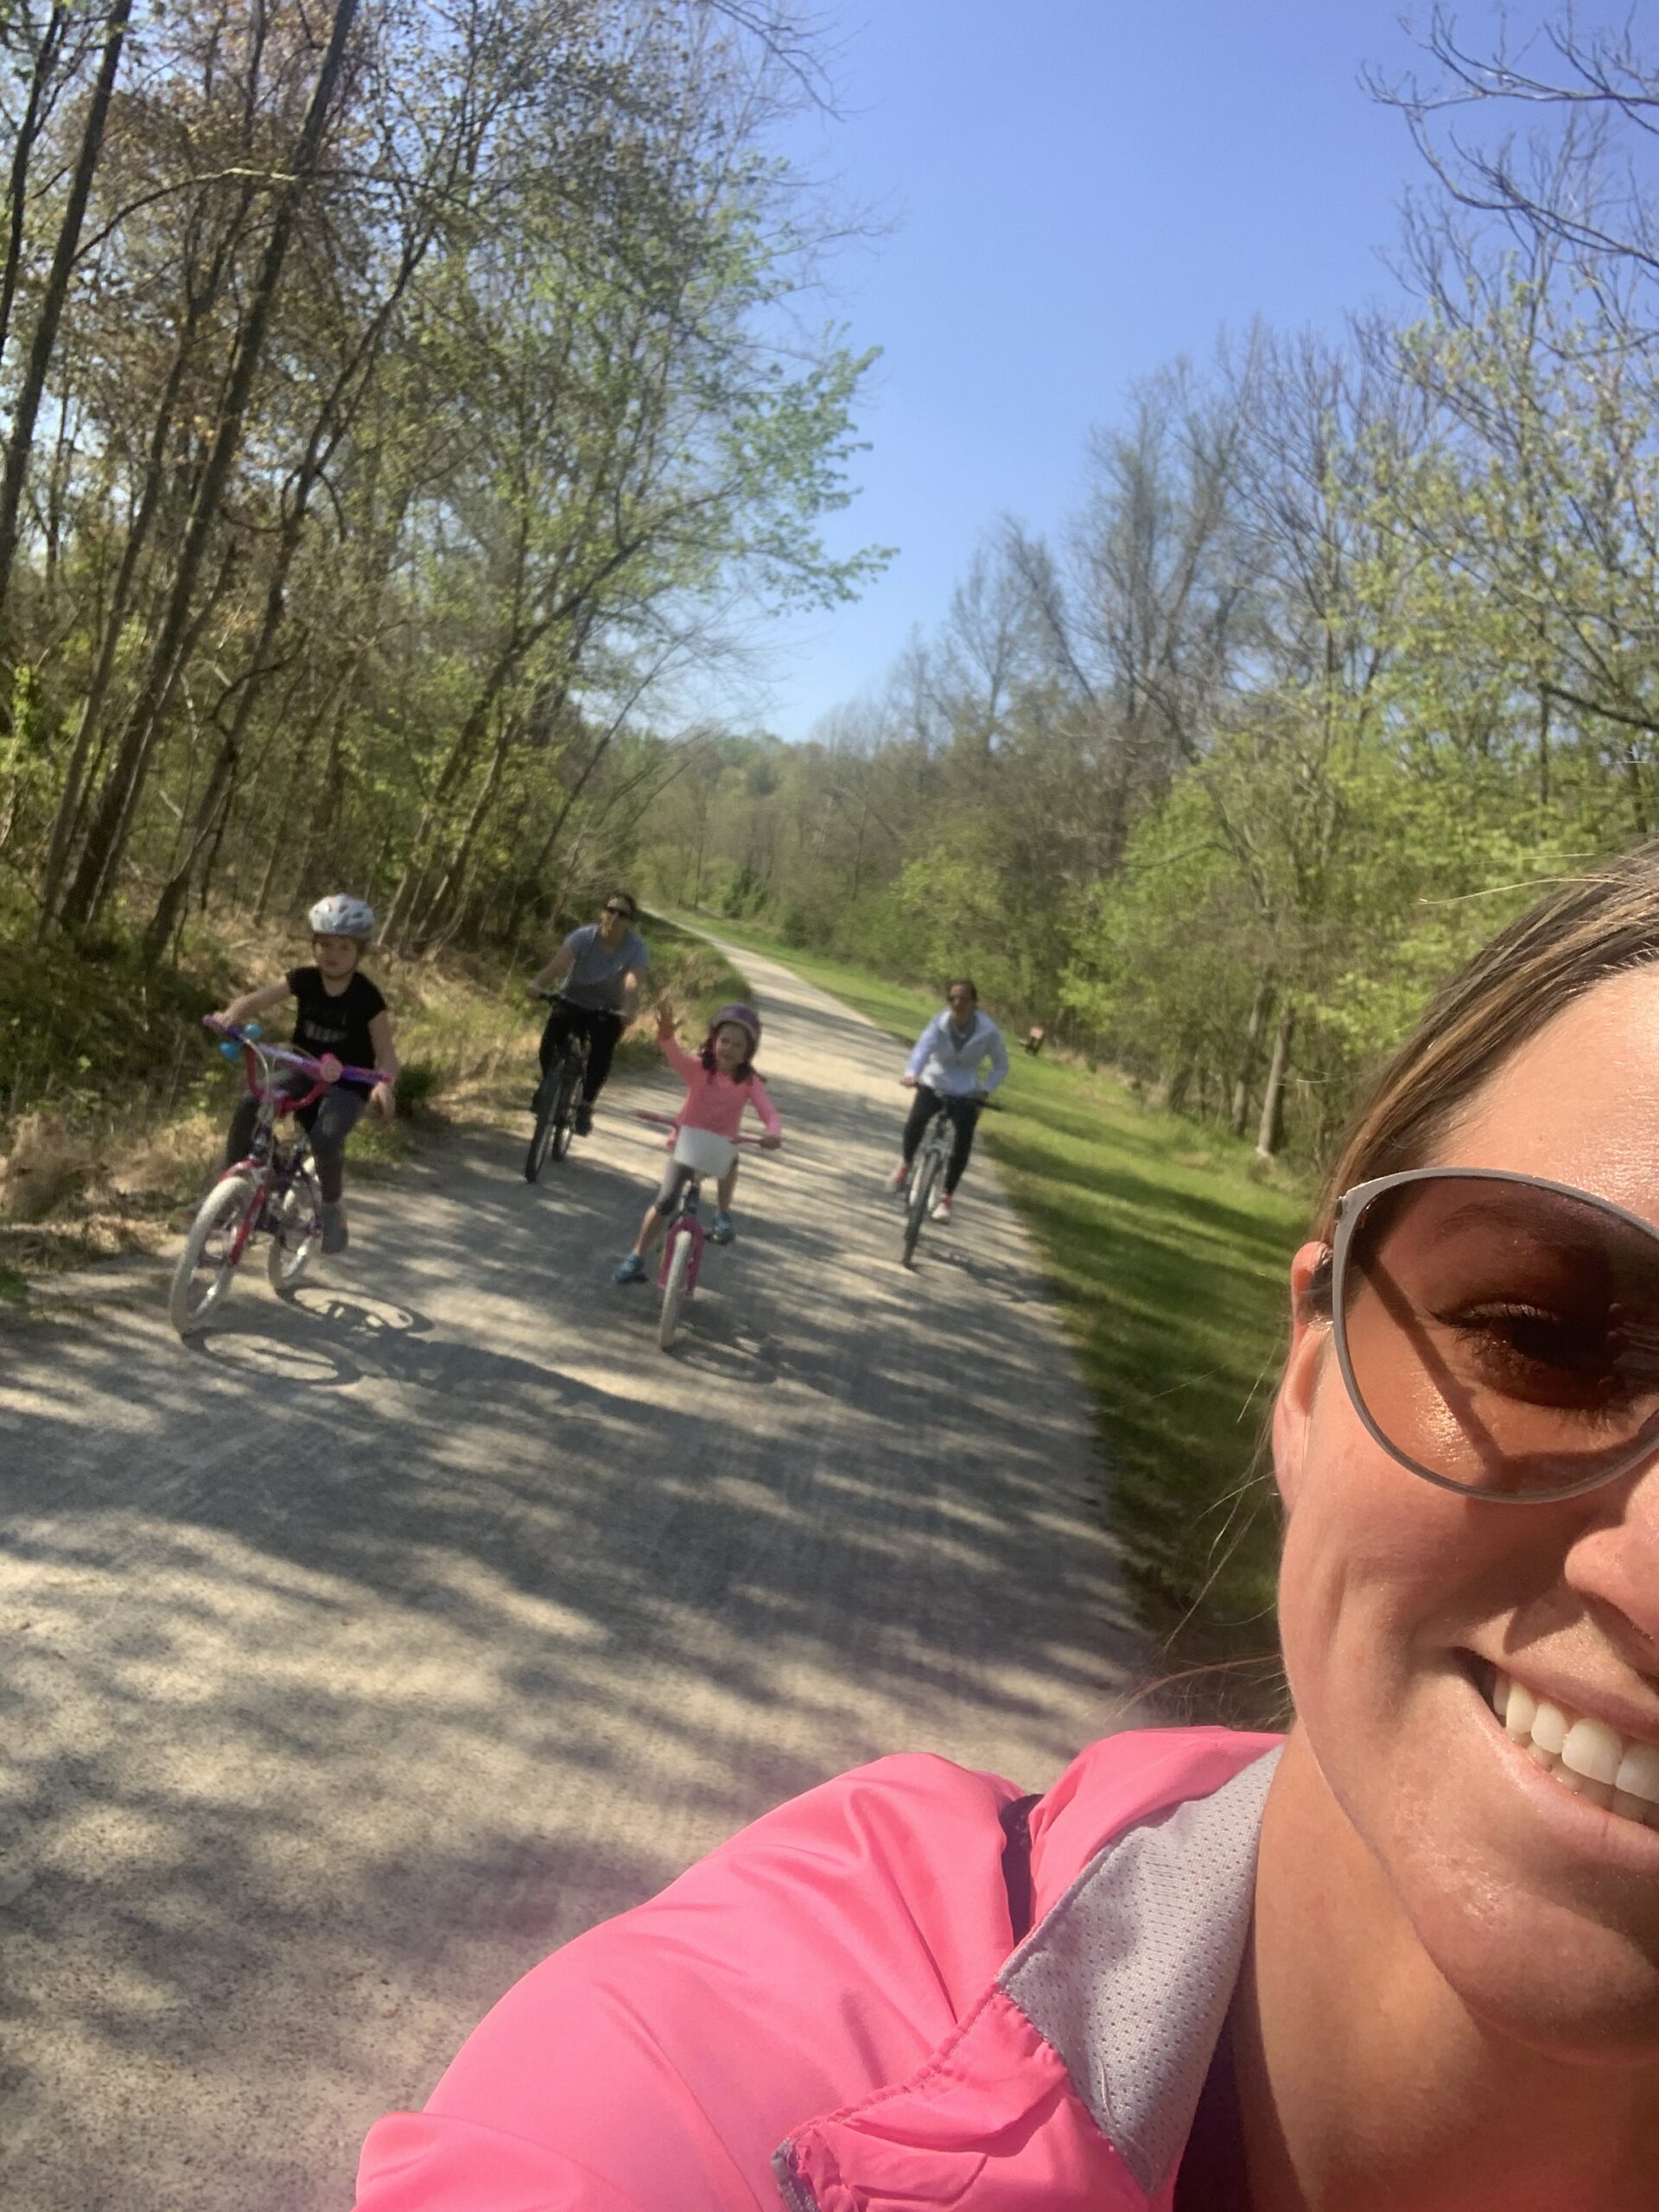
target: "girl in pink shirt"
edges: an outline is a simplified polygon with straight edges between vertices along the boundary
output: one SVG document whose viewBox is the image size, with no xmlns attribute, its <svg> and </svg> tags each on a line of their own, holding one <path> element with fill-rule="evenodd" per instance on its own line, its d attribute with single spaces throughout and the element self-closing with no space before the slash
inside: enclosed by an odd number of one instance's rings
<svg viewBox="0 0 1659 2212">
<path fill-rule="evenodd" d="M 705 1130 L 735 1142 L 746 1105 L 752 1105 L 764 1126 L 763 1148 L 776 1149 L 782 1141 L 780 1121 L 753 1063 L 762 1030 L 759 1018 L 747 1005 L 733 1003 L 719 1009 L 699 1054 L 690 1054 L 677 1042 L 674 1008 L 665 1001 L 658 1010 L 658 1042 L 669 1063 L 687 1084 L 687 1094 L 676 1118 L 676 1128 Z M 615 1269 L 615 1281 L 623 1283 L 642 1281 L 645 1274 L 645 1262 L 692 1169 L 680 1161 L 671 1160 L 663 1182 L 644 1216 L 635 1246 Z M 730 1243 L 735 1234 L 730 1207 L 739 1166 L 734 1149 L 732 1161 L 717 1184 L 717 1209 L 710 1233 L 715 1243 Z"/>
</svg>

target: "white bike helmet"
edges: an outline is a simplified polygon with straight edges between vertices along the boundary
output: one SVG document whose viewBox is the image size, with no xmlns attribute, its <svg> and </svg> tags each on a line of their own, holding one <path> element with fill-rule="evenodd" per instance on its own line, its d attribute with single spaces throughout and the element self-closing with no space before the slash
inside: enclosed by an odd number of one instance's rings
<svg viewBox="0 0 1659 2212">
<path fill-rule="evenodd" d="M 376 924 L 374 912 L 365 902 L 345 893 L 333 893 L 319 900 L 310 908 L 307 920 L 313 934 L 350 938 L 365 944 L 373 938 Z"/>
</svg>

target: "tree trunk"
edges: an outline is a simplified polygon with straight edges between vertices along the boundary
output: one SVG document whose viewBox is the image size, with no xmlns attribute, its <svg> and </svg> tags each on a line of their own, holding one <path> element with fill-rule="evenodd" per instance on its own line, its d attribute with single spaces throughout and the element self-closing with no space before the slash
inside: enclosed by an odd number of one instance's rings
<svg viewBox="0 0 1659 2212">
<path fill-rule="evenodd" d="M 251 193 L 244 194 L 241 213 L 219 239 L 202 286 L 188 290 L 188 305 L 149 439 L 139 506 L 127 534 L 51 833 L 42 874 L 38 935 L 43 937 L 54 922 L 71 852 L 84 817 L 86 797 L 101 769 L 104 749 L 103 716 L 142 556 L 149 538 L 167 475 L 167 453 L 184 380 L 197 334 L 219 302 Z"/>
<path fill-rule="evenodd" d="M 67 12 L 61 0 L 55 0 L 35 60 L 25 109 L 17 128 L 7 192 L 8 234 L 3 265 L 0 270 L 0 355 L 3 355 L 9 338 L 21 264 L 27 205 L 29 167 L 42 124 L 41 111 L 48 85 L 58 60 Z"/>
<path fill-rule="evenodd" d="M 1624 778 L 1633 833 L 1637 839 L 1645 839 L 1649 834 L 1647 805 L 1642 775 L 1641 765 L 1633 741 L 1626 746 L 1623 758 Z"/>
<path fill-rule="evenodd" d="M 309 486 L 302 485 L 287 516 L 268 588 L 260 632 L 244 676 L 242 692 L 230 728 L 224 735 L 198 805 L 194 832 L 183 855 L 165 885 L 144 936 L 145 944 L 153 953 L 166 944 L 177 915 L 188 903 L 195 867 L 213 836 L 221 802 L 231 785 L 270 652 L 284 616 L 286 585 L 303 531 Z"/>
<path fill-rule="evenodd" d="M 1294 1007 L 1287 1002 L 1281 1007 L 1259 1122 L 1256 1156 L 1269 1161 L 1277 1151 L 1282 1135 L 1284 1090 L 1288 1071 L 1295 1019 Z"/>
<path fill-rule="evenodd" d="M 238 339 L 214 442 L 200 479 L 162 621 L 144 681 L 99 804 L 64 910 L 70 924 L 92 918 L 111 884 L 192 625 L 192 601 L 211 537 L 218 528 L 220 505 L 240 445 L 253 380 L 264 353 L 270 318 L 300 208 L 315 172 L 327 117 L 343 67 L 346 44 L 357 11 L 358 0 L 336 0 L 331 35 L 294 156 L 292 171 L 276 203 L 270 232 Z"/>
<path fill-rule="evenodd" d="M 554 849 L 576 800 L 612 744 L 616 725 L 601 736 L 589 760 L 562 801 L 529 874 L 528 883 L 538 885 L 550 864 Z M 515 941 L 528 901 L 524 880 L 521 880 L 520 888 L 510 914 L 506 932 L 509 942 Z M 683 904 L 684 878 L 683 865 L 680 879 L 680 902 Z"/>
<path fill-rule="evenodd" d="M 385 918 L 382 938 L 389 944 L 398 944 L 423 902 L 433 864 L 428 850 L 449 802 L 471 769 L 496 702 L 528 647 L 516 636 L 499 655 L 454 742 L 430 798 L 423 810 L 407 862 Z"/>
<path fill-rule="evenodd" d="M 185 849 L 165 882 L 143 935 L 143 948 L 154 957 L 162 953 L 177 920 L 187 906 L 198 862 L 223 829 L 222 809 L 232 785 L 255 690 L 251 682 L 245 688 L 231 729 L 223 735 L 197 805 L 194 824 Z"/>
<path fill-rule="evenodd" d="M 79 237 L 130 14 L 131 0 L 110 0 L 105 39 L 52 262 L 41 298 L 21 386 L 16 398 L 0 488 L 0 645 L 4 642 L 9 601 L 20 529 L 19 520 L 35 428 L 79 246 Z"/>
<path fill-rule="evenodd" d="M 337 375 L 314 421 L 306 447 L 292 480 L 258 639 L 251 655 L 232 728 L 224 739 L 197 810 L 195 834 L 183 860 L 165 887 L 144 938 L 153 949 L 165 944 L 176 914 L 188 903 L 194 866 L 211 842 L 216 852 L 227 819 L 220 802 L 234 784 L 241 748 L 270 654 L 285 615 L 287 582 L 305 531 L 312 495 L 355 416 L 393 312 L 416 272 L 433 234 L 429 226 L 406 244 L 393 283 Z"/>
<path fill-rule="evenodd" d="M 460 837 L 422 914 L 411 925 L 416 951 L 428 950 L 466 877 L 476 838 L 499 793 L 506 760 L 521 725 L 515 717 L 505 716 L 483 784 L 472 806 Z"/>
<path fill-rule="evenodd" d="M 1233 1136 L 1243 1138 L 1247 1125 L 1250 1089 L 1274 989 L 1272 970 L 1264 970 L 1256 987 L 1248 1025 L 1246 1038 L 1232 1094 L 1230 1125 Z"/>
<path fill-rule="evenodd" d="M 111 809 L 107 785 L 105 809 L 110 817 L 105 864 L 90 885 L 90 894 L 84 906 L 76 906 L 73 888 L 67 903 L 65 918 L 86 925 L 96 921 L 114 886 L 142 790 L 143 776 L 137 773 L 118 791 L 118 805 Z M 194 653 L 197 641 L 232 581 L 237 563 L 236 548 L 227 549 L 214 582 L 197 610 L 156 694 L 156 724 L 157 730 Z M 78 888 L 99 826 L 95 821 L 75 883 Z"/>
<path fill-rule="evenodd" d="M 1175 1061 L 1164 1071 L 1154 1094 L 1154 1104 L 1163 1110 L 1179 1114 L 1183 1111 L 1196 1070 L 1189 1048 L 1184 1040 Z"/>
</svg>

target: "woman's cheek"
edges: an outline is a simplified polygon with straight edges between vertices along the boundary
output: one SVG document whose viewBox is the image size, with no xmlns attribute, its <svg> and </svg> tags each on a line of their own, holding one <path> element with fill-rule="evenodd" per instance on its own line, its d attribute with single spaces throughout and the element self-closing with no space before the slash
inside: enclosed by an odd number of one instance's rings
<svg viewBox="0 0 1659 2212">
<path fill-rule="evenodd" d="M 1446 1532 L 1433 1490 L 1388 1459 L 1357 1423 L 1324 1391 L 1308 1425 L 1305 1460 L 1286 1526 L 1280 1580 L 1280 1624 L 1288 1678 L 1297 1710 L 1315 1729 L 1326 1711 L 1337 1716 L 1344 1735 L 1370 1733 L 1382 1713 L 1396 1705 L 1427 1622 L 1445 1604 Z"/>
</svg>

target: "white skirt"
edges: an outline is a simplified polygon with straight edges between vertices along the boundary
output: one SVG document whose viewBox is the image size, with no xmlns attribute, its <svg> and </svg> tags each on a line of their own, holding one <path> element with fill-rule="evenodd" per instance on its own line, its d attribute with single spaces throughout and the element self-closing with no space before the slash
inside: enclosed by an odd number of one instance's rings
<svg viewBox="0 0 1659 2212">
<path fill-rule="evenodd" d="M 723 1176 L 733 1163 L 737 1148 L 732 1141 L 718 1134 L 698 1128 L 683 1127 L 676 1136 L 672 1157 L 677 1163 L 691 1168 L 701 1176 L 716 1178 Z"/>
</svg>

